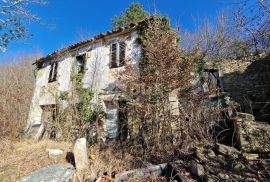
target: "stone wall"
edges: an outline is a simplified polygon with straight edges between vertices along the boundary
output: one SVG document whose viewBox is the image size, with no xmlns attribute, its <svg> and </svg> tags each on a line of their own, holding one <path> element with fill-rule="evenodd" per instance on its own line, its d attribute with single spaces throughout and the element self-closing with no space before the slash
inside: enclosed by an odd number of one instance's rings
<svg viewBox="0 0 270 182">
<path fill-rule="evenodd" d="M 229 93 L 234 100 L 238 102 L 241 106 L 241 111 L 254 114 L 257 121 L 265 121 L 270 120 L 270 85 L 270 56 L 269 56 L 256 60 L 249 61 L 233 60 L 223 62 L 219 65 L 223 73 L 224 91 Z"/>
<path fill-rule="evenodd" d="M 235 138 L 239 146 L 243 152 L 252 153 L 258 153 L 262 154 L 265 153 L 270 153 L 270 125 L 266 123 L 255 122 L 254 119 L 253 115 L 244 113 L 237 113 L 237 114 L 232 120 L 234 124 L 235 134 Z"/>
</svg>

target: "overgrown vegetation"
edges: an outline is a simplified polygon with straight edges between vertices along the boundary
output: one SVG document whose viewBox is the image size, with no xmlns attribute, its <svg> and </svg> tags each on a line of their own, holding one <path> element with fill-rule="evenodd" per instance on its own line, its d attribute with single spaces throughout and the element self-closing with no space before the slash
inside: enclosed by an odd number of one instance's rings
<svg viewBox="0 0 270 182">
<path fill-rule="evenodd" d="M 212 139 L 211 130 L 215 121 L 213 118 L 214 112 L 210 114 L 203 109 L 201 103 L 204 99 L 192 94 L 193 89 L 197 86 L 192 84 L 192 80 L 197 76 L 197 62 L 202 60 L 197 56 L 188 56 L 180 50 L 176 42 L 177 35 L 177 31 L 171 29 L 168 19 L 158 16 L 154 16 L 139 25 L 139 39 L 143 48 L 143 55 L 140 61 L 140 75 L 132 65 L 126 65 L 126 72 L 122 74 L 121 79 L 123 93 L 127 99 L 128 104 L 127 108 L 128 112 L 128 127 L 129 137 L 126 143 L 139 157 L 150 157 L 152 161 L 154 155 L 157 160 L 169 160 L 170 156 L 174 156 L 179 149 L 186 150 L 191 146 L 200 143 L 208 144 Z M 175 114 L 171 109 L 170 97 L 180 101 L 182 106 L 179 114 Z"/>
<path fill-rule="evenodd" d="M 93 88 L 84 88 L 83 85 L 84 70 L 76 70 L 77 68 L 73 67 L 72 70 L 71 80 L 73 84 L 70 92 L 60 92 L 59 96 L 56 96 L 57 103 L 55 108 L 48 108 L 51 109 L 47 112 L 55 113 L 56 118 L 51 121 L 47 127 L 47 135 L 51 138 L 58 140 L 72 141 L 80 137 L 87 137 L 89 142 L 97 142 L 97 131 L 100 124 L 100 120 L 104 118 L 104 111 L 100 108 L 93 108 L 93 99 L 94 95 Z M 63 106 L 63 102 L 67 102 L 67 105 Z M 89 130 L 94 130 L 92 132 Z"/>
</svg>

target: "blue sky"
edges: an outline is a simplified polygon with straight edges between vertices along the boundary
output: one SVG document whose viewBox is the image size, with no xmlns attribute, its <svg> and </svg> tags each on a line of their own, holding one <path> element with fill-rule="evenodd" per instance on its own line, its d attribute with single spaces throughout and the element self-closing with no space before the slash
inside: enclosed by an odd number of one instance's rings
<svg viewBox="0 0 270 182">
<path fill-rule="evenodd" d="M 21 41 L 10 44 L 7 51 L 4 53 L 0 52 L 0 63 L 6 62 L 8 59 L 12 59 L 20 54 L 28 54 L 40 52 L 45 55 L 57 49 L 64 47 L 81 39 L 93 36 L 101 32 L 104 32 L 111 29 L 111 20 L 114 16 L 119 15 L 121 11 L 125 10 L 133 2 L 140 2 L 146 10 L 152 12 L 156 9 L 164 15 L 168 15 L 171 19 L 171 22 L 173 26 L 179 22 L 183 28 L 192 31 L 194 23 L 193 19 L 208 17 L 214 21 L 214 17 L 222 10 L 229 10 L 232 6 L 232 0 L 136 0 L 138 1 L 130 0 L 49 0 L 49 2 L 44 6 L 35 6 L 31 7 L 32 11 L 42 19 L 42 24 L 33 23 L 28 26 L 30 33 L 34 33 L 34 37 L 26 41 Z"/>
</svg>

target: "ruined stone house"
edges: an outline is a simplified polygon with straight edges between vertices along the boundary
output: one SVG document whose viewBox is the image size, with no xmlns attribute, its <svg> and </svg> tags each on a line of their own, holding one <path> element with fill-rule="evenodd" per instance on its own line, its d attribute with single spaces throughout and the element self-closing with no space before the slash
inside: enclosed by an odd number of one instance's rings
<svg viewBox="0 0 270 182">
<path fill-rule="evenodd" d="M 72 84 L 72 74 L 77 74 L 78 70 L 83 71 L 83 76 L 82 83 L 84 88 L 90 88 L 94 90 L 95 96 L 92 104 L 99 103 L 107 115 L 102 127 L 105 134 L 104 138 L 113 139 L 118 137 L 119 131 L 119 121 L 123 114 L 119 109 L 124 102 L 121 92 L 118 88 L 116 83 L 121 72 L 125 70 L 125 65 L 130 64 L 139 69 L 139 61 L 141 57 L 142 48 L 137 38 L 137 32 L 138 24 L 131 24 L 130 26 L 124 27 L 111 31 L 97 35 L 93 38 L 73 44 L 62 49 L 56 51 L 38 60 L 33 64 L 37 67 L 36 78 L 36 83 L 25 131 L 26 135 L 36 138 L 41 138 L 46 130 L 46 123 L 55 118 L 54 113 L 48 112 L 48 108 L 53 108 L 57 105 L 61 105 L 64 108 L 70 104 L 66 99 L 59 102 L 58 98 L 63 93 L 71 94 Z M 262 60 L 247 62 L 234 61 L 224 62 L 219 66 L 223 71 L 223 75 L 219 74 L 219 69 L 207 69 L 206 80 L 214 80 L 213 85 L 219 85 L 221 90 L 229 93 L 233 99 L 240 103 L 243 109 L 246 106 L 244 98 L 248 98 L 253 107 L 252 114 L 257 113 L 256 120 L 268 120 L 269 116 L 269 56 Z M 171 108 L 173 115 L 179 115 L 178 101 L 176 96 L 172 95 L 169 98 Z M 197 92 L 205 92 L 209 91 L 209 85 L 201 84 L 202 88 L 198 88 Z M 250 112 L 246 108 L 244 112 Z"/>
<path fill-rule="evenodd" d="M 57 104 L 67 107 L 68 103 L 64 101 L 58 104 L 56 97 L 65 92 L 69 93 L 72 87 L 71 75 L 74 69 L 81 68 L 84 70 L 82 83 L 84 88 L 92 88 L 98 96 L 99 101 L 107 115 L 104 127 L 106 138 L 116 138 L 118 131 L 118 121 L 120 113 L 118 108 L 121 101 L 119 91 L 115 84 L 118 76 L 125 67 L 126 64 L 131 64 L 137 68 L 141 55 L 141 45 L 138 43 L 136 29 L 138 25 L 136 24 L 129 25 L 131 26 L 119 28 L 119 29 L 100 34 L 91 39 L 79 42 L 54 52 L 38 60 L 34 63 L 37 68 L 36 79 L 36 83 L 31 105 L 26 129 L 25 130 L 26 134 L 39 139 L 43 134 L 47 120 L 49 119 L 53 119 L 52 113 L 45 112 L 47 107 L 52 108 Z M 177 106 L 176 99 L 171 98 L 172 102 Z"/>
<path fill-rule="evenodd" d="M 69 106 L 68 100 L 58 101 L 62 93 L 71 94 L 72 86 L 73 85 L 72 78 L 79 70 L 83 71 L 83 78 L 82 80 L 84 88 L 91 88 L 95 93 L 94 101 L 88 104 L 94 105 L 97 104 L 102 107 L 106 114 L 106 120 L 103 124 L 103 128 L 105 132 L 105 138 L 113 139 L 118 137 L 119 129 L 119 121 L 124 113 L 119 110 L 120 106 L 125 103 L 122 97 L 121 92 L 118 88 L 116 83 L 122 71 L 125 70 L 125 65 L 130 64 L 139 69 L 139 61 L 141 57 L 141 46 L 137 38 L 137 32 L 138 24 L 131 24 L 130 26 L 118 28 L 118 29 L 97 35 L 90 39 L 76 43 L 54 52 L 38 60 L 33 64 L 37 67 L 36 79 L 36 83 L 27 123 L 25 130 L 26 135 L 36 138 L 41 138 L 46 130 L 46 124 L 56 117 L 51 109 L 60 104 L 64 108 Z M 169 97 L 171 114 L 175 115 L 179 114 L 178 102 L 176 92 L 172 92 Z M 206 89 L 202 88 L 198 92 Z"/>
</svg>

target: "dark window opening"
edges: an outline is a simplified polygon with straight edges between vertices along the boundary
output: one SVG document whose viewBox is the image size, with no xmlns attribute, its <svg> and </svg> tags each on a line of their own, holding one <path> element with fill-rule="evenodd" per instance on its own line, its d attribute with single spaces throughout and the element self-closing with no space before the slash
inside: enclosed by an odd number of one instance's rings
<svg viewBox="0 0 270 182">
<path fill-rule="evenodd" d="M 126 46 L 125 42 L 120 42 L 119 45 L 119 50 L 120 48 L 119 55 L 119 66 L 123 66 L 125 62 L 125 52 Z"/>
<path fill-rule="evenodd" d="M 120 100 L 119 103 L 118 121 L 119 122 L 118 127 L 118 139 L 121 141 L 125 141 L 127 139 L 128 135 L 128 117 L 127 106 L 127 102 L 123 100 Z"/>
<path fill-rule="evenodd" d="M 78 73 L 84 73 L 85 70 L 86 56 L 85 54 L 81 55 L 80 55 L 76 57 L 77 65 L 77 67 Z"/>
<path fill-rule="evenodd" d="M 114 68 L 117 67 L 117 44 L 115 43 L 116 44 L 112 44 L 111 47 L 111 57 L 110 64 L 110 68 Z"/>
<path fill-rule="evenodd" d="M 44 123 L 46 127 L 44 133 L 42 133 L 42 136 L 44 136 L 44 135 L 52 139 L 55 139 L 57 135 L 57 128 L 52 124 L 56 122 L 58 115 L 58 107 L 55 105 L 44 105 L 46 106 L 41 106 L 43 111 L 42 112 L 42 117 L 41 115 L 42 121 L 42 123 Z"/>
<path fill-rule="evenodd" d="M 125 42 L 118 42 L 120 43 L 115 43 L 111 44 L 110 51 L 110 68 L 115 68 L 123 66 L 125 63 L 125 54 L 126 46 Z"/>
<path fill-rule="evenodd" d="M 217 95 L 219 91 L 223 92 L 224 90 L 223 85 L 223 81 L 221 76 L 220 78 L 220 73 L 219 69 L 204 69 L 203 76 L 201 80 L 201 84 L 202 90 L 204 93 L 211 91 L 210 90 L 214 88 L 219 89 L 216 92 Z"/>
<path fill-rule="evenodd" d="M 56 62 L 52 64 L 51 65 L 49 77 L 49 82 L 53 82 L 57 80 L 57 71 L 58 63 Z"/>
</svg>

